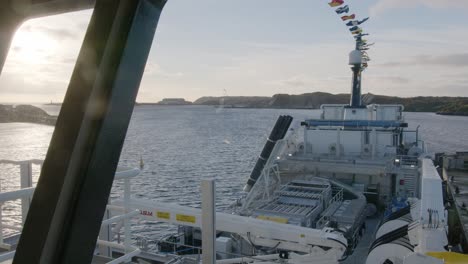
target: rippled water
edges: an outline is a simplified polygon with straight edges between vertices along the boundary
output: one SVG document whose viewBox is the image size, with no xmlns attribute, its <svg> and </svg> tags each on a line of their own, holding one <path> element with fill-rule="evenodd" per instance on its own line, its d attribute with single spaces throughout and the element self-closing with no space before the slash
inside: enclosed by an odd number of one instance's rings
<svg viewBox="0 0 468 264">
<path fill-rule="evenodd" d="M 242 195 L 241 190 L 272 127 L 280 114 L 290 114 L 298 120 L 306 118 L 316 118 L 320 115 L 318 110 L 237 109 L 220 109 L 204 106 L 137 106 L 134 112 L 121 157 L 120 164 L 134 167 L 139 166 L 140 157 L 144 159 L 145 166 L 143 172 L 132 180 L 132 189 L 136 197 L 152 200 L 174 202 L 184 205 L 199 206 L 200 197 L 199 188 L 201 179 L 211 177 L 217 178 L 217 204 L 220 211 Z M 449 151 L 468 151 L 468 117 L 440 116 L 430 113 L 404 113 L 411 128 L 416 128 L 419 124 L 422 137 L 432 152 Z M 54 127 L 21 123 L 0 124 L 0 159 L 23 160 L 44 158 Z M 19 169 L 14 166 L 0 165 L 1 191 L 11 190 L 19 187 Z M 167 226 L 151 222 L 135 222 L 132 229 L 137 233 L 147 236 L 157 234 Z M 20 223 L 18 203 L 10 203 L 4 205 L 3 214 L 5 223 Z M 121 183 L 115 182 L 111 198 L 117 198 L 121 192 Z M 58 107 L 47 105 L 46 110 L 53 114 L 58 112 Z M 37 180 L 39 167 L 34 167 L 35 179 Z"/>
</svg>

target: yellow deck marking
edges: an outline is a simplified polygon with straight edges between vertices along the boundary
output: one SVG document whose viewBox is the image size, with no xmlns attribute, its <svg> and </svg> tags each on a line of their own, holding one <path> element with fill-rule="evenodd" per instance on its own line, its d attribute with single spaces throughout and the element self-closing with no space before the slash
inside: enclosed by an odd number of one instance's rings
<svg viewBox="0 0 468 264">
<path fill-rule="evenodd" d="M 195 216 L 180 214 L 176 214 L 176 220 L 179 221 L 183 222 L 196 223 L 196 218 Z"/>
<path fill-rule="evenodd" d="M 157 211 L 156 214 L 157 217 L 162 219 L 166 219 L 169 220 L 170 218 L 170 214 L 169 212 Z"/>
<path fill-rule="evenodd" d="M 284 224 L 288 223 L 288 219 L 286 218 L 276 217 L 260 215 L 256 217 L 258 218 L 257 219 L 265 220 L 279 223 Z"/>
</svg>

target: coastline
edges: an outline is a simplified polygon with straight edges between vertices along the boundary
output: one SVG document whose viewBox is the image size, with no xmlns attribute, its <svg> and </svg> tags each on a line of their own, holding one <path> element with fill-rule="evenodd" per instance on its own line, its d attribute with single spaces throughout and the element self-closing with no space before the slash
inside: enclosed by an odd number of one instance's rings
<svg viewBox="0 0 468 264">
<path fill-rule="evenodd" d="M 468 116 L 468 112 L 436 112 L 437 115 L 455 116 Z"/>
<path fill-rule="evenodd" d="M 0 123 L 12 123 L 16 122 L 29 123 L 39 124 L 53 126 L 55 125 L 57 118 L 56 116 L 49 115 L 46 111 L 38 107 L 30 105 L 15 105 L 17 106 L 9 105 L 0 105 Z"/>
</svg>

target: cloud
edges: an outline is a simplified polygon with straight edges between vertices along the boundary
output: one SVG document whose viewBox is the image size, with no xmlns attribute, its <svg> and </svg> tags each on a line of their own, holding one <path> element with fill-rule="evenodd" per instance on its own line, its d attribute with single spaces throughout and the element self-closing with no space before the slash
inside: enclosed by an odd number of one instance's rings
<svg viewBox="0 0 468 264">
<path fill-rule="evenodd" d="M 302 87 L 306 86 L 308 82 L 304 77 L 305 76 L 294 76 L 292 77 L 287 79 L 281 80 L 278 81 L 279 84 L 282 84 L 287 86 L 298 87 Z"/>
<path fill-rule="evenodd" d="M 407 77 L 395 76 L 370 76 L 368 79 L 373 82 L 378 83 L 387 82 L 395 84 L 406 84 L 410 82 L 410 79 L 406 78 Z"/>
<path fill-rule="evenodd" d="M 24 26 L 23 30 L 27 32 L 40 32 L 52 38 L 60 40 L 70 39 L 73 40 L 77 39 L 78 37 L 82 35 L 76 28 L 72 28 L 70 29 L 62 27 L 52 27 L 40 25 L 35 25 L 29 24 L 25 26 Z"/>
<path fill-rule="evenodd" d="M 175 78 L 179 78 L 183 76 L 183 72 L 170 72 L 166 70 L 162 69 L 162 68 L 159 64 L 151 62 L 148 62 L 145 67 L 144 74 L 146 76 L 150 75 L 152 76 L 159 77 L 167 79 Z"/>
<path fill-rule="evenodd" d="M 464 0 L 380 0 L 374 5 L 370 9 L 370 14 L 374 16 L 381 14 L 389 10 L 394 9 L 402 9 L 413 8 L 419 6 L 424 6 L 430 8 L 468 8 L 468 1 Z"/>
<path fill-rule="evenodd" d="M 390 67 L 415 66 L 426 66 L 430 65 L 435 66 L 458 67 L 468 67 L 468 53 L 459 53 L 455 54 L 451 54 L 435 56 L 429 55 L 421 55 L 412 57 L 408 60 L 399 62 L 393 61 L 388 62 L 380 64 L 377 66 Z"/>
<path fill-rule="evenodd" d="M 77 39 L 79 34 L 75 31 L 61 28 L 52 28 L 42 27 L 38 29 L 42 31 L 46 34 L 53 37 L 54 38 L 63 40 L 64 39 Z"/>
</svg>

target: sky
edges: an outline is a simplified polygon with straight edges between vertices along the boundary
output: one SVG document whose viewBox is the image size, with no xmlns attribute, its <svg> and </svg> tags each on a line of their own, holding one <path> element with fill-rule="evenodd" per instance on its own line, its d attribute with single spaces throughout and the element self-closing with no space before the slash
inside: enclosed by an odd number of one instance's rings
<svg viewBox="0 0 468 264">
<path fill-rule="evenodd" d="M 351 85 L 351 72 L 348 64 L 348 54 L 354 47 L 353 38 L 340 18 L 328 4 L 329 0 L 168 0 L 160 19 L 138 95 L 137 102 L 155 102 L 165 98 L 178 97 L 192 101 L 202 96 L 269 96 L 280 93 L 299 94 L 319 91 L 334 93 L 349 93 Z M 417 96 L 468 96 L 468 0 L 344 0 L 360 20 L 370 15 L 370 20 L 361 25 L 368 34 L 368 42 L 376 42 L 369 52 L 371 60 L 363 76 L 363 93 L 370 93 L 404 97 Z M 19 28 L 12 43 L 0 80 L 0 103 L 62 102 L 92 11 L 92 10 L 71 13 L 29 20 Z"/>
</svg>

